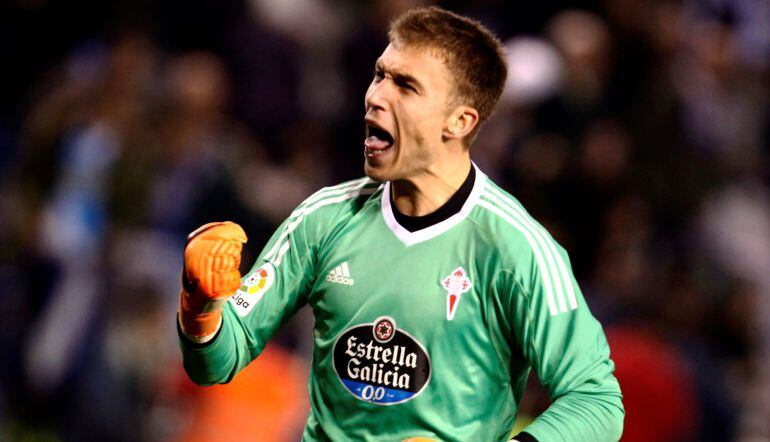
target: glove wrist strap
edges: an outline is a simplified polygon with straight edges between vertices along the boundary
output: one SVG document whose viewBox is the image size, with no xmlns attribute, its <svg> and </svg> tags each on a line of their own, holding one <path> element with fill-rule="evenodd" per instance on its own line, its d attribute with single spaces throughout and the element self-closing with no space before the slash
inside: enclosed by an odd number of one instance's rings
<svg viewBox="0 0 770 442">
<path fill-rule="evenodd" d="M 179 320 L 182 331 L 187 338 L 196 343 L 203 343 L 208 341 L 215 336 L 221 325 L 222 321 L 221 306 L 223 302 L 207 303 L 205 308 L 191 309 L 190 300 L 191 296 L 182 289 L 180 296 Z"/>
</svg>

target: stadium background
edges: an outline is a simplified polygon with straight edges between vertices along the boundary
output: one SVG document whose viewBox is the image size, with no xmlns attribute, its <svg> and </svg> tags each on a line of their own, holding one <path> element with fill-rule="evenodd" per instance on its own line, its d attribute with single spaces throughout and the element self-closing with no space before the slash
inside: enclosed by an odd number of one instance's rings
<svg viewBox="0 0 770 442">
<path fill-rule="evenodd" d="M 362 175 L 363 96 L 390 17 L 420 1 L 269 0 L 101 1 L 7 0 L 0 5 L 0 441 L 298 440 L 307 408 L 305 387 L 313 318 L 307 310 L 286 326 L 263 356 L 229 387 L 196 388 L 183 376 L 174 325 L 184 235 L 206 220 L 231 219 L 244 225 L 250 237 L 245 260 L 248 264 L 277 224 L 302 199 L 320 187 Z M 770 441 L 770 107 L 770 5 L 764 0 L 632 0 L 525 2 L 445 1 L 441 5 L 482 20 L 502 37 L 509 50 L 510 78 L 503 100 L 473 148 L 473 158 L 484 171 L 518 197 L 570 252 L 575 271 L 594 314 L 604 323 L 626 400 L 626 441 Z M 549 403 L 535 381 L 522 403 L 522 425 Z"/>
</svg>

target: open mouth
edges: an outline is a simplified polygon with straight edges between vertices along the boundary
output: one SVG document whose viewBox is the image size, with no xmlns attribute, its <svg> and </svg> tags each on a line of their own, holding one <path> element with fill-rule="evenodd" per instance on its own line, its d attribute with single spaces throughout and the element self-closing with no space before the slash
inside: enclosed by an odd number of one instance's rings
<svg viewBox="0 0 770 442">
<path fill-rule="evenodd" d="M 370 157 L 382 154 L 386 150 L 392 147 L 394 140 L 391 134 L 384 129 L 371 123 L 366 123 L 366 137 L 364 141 L 365 151 L 366 155 Z"/>
</svg>

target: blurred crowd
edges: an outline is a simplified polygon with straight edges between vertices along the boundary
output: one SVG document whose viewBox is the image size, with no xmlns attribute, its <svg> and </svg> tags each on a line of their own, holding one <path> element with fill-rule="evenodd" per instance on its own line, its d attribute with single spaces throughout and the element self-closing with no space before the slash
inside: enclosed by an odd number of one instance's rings
<svg viewBox="0 0 770 442">
<path fill-rule="evenodd" d="M 195 388 L 182 372 L 174 320 L 185 235 L 203 222 L 230 219 L 243 225 L 249 236 L 243 267 L 247 270 L 271 233 L 299 202 L 320 187 L 362 176 L 363 98 L 375 60 L 385 46 L 388 20 L 422 1 L 271 0 L 101 1 L 9 0 L 0 7 L 0 440 L 51 441 L 298 440 L 307 410 L 306 379 L 312 341 L 312 314 L 304 310 L 283 329 L 263 356 L 229 387 Z M 510 74 L 501 103 L 473 146 L 472 157 L 481 169 L 517 197 L 569 252 L 574 271 L 592 311 L 605 327 L 627 408 L 626 441 L 770 441 L 770 3 L 760 0 L 619 0 L 524 2 L 457 0 L 438 4 L 483 21 L 505 41 Z M 534 379 L 524 398 L 519 427 L 548 406 L 548 398 Z"/>
</svg>

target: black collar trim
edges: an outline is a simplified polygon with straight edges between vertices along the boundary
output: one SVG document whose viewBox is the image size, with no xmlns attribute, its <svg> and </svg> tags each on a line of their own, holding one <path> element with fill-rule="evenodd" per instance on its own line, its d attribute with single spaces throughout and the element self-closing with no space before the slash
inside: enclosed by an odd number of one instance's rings
<svg viewBox="0 0 770 442">
<path fill-rule="evenodd" d="M 399 212 L 394 203 L 391 191 L 390 203 L 394 217 L 398 223 L 409 232 L 414 232 L 437 224 L 449 218 L 454 214 L 459 213 L 472 191 L 476 174 L 475 167 L 471 166 L 469 173 L 464 182 L 451 198 L 437 210 L 429 214 L 422 216 L 409 216 Z"/>
</svg>

